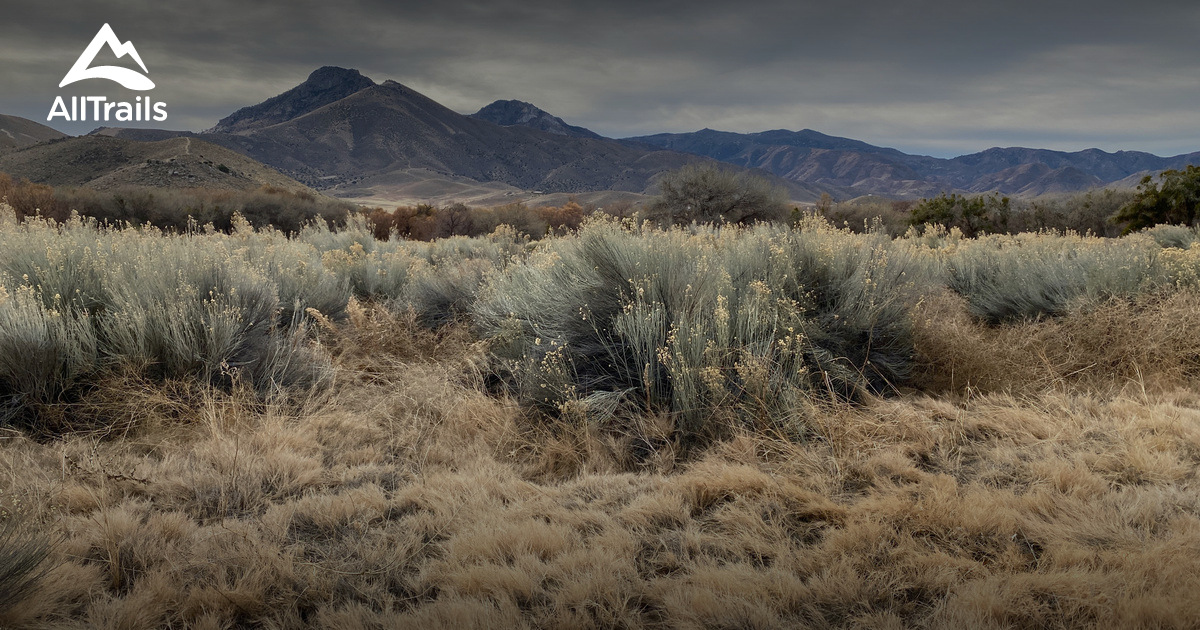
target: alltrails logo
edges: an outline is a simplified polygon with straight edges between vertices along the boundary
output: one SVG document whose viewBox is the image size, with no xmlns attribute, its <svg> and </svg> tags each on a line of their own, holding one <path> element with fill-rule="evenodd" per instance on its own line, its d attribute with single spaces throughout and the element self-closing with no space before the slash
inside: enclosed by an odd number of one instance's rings
<svg viewBox="0 0 1200 630">
<path fill-rule="evenodd" d="M 128 89 L 140 91 L 152 90 L 156 85 L 145 75 L 149 72 L 132 42 L 121 43 L 109 24 L 105 23 L 59 84 L 60 88 L 82 80 L 91 79 L 106 79 L 117 83 Z M 163 121 L 167 120 L 166 103 L 153 103 L 149 96 L 137 96 L 134 102 L 109 102 L 106 96 L 94 96 L 70 97 L 70 108 L 62 96 L 57 95 L 46 121 L 61 117 L 68 122 L 89 121 L 89 103 L 92 107 L 90 120 L 107 122 L 113 120 L 122 122 Z M 119 58 L 129 55 L 146 74 L 118 66 L 90 66 L 105 44 Z"/>
</svg>

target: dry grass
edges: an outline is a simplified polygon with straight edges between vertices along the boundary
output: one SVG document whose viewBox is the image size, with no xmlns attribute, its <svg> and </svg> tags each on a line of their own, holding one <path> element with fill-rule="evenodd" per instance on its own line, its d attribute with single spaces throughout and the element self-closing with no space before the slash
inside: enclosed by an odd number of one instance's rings
<svg viewBox="0 0 1200 630">
<path fill-rule="evenodd" d="M 924 357 L 923 370 L 912 379 L 913 386 L 930 393 L 1008 392 L 1027 396 L 1049 389 L 1061 392 L 1163 392 L 1195 385 L 1200 379 L 1200 337 L 1192 332 L 1200 329 L 1200 292 L 1186 291 L 1144 294 L 1132 299 L 1115 299 L 1082 308 L 1067 317 L 988 326 L 967 315 L 962 299 L 948 292 L 926 299 L 914 315 L 917 352 Z"/>
<path fill-rule="evenodd" d="M 192 386 L 108 384 L 89 400 L 113 415 L 138 418 L 116 435 L 76 434 L 46 443 L 10 432 L 0 443 L 0 509 L 20 508 L 55 545 L 32 594 L 0 611 L 0 627 L 195 628 L 412 628 L 1139 627 L 1195 627 L 1200 621 L 1200 505 L 1196 472 L 1200 457 L 1200 397 L 1184 360 L 1186 331 L 1158 326 L 1196 312 L 1194 296 L 1182 294 L 1160 302 L 1104 307 L 1099 315 L 997 330 L 971 325 L 954 302 L 930 304 L 921 344 L 929 351 L 938 327 L 950 362 L 925 368 L 932 383 L 956 370 L 952 391 L 804 410 L 815 438 L 798 443 L 746 433 L 733 436 L 683 460 L 671 437 L 671 419 L 649 417 L 627 432 L 524 417 L 517 406 L 484 394 L 484 351 L 458 328 L 433 334 L 379 309 L 350 304 L 350 323 L 321 332 L 338 368 L 335 391 L 320 399 L 270 406 L 248 392 L 220 393 Z M 1000 385 L 1016 365 L 1031 372 L 1006 394 Z M 1135 362 L 1147 387 L 1110 387 L 1128 376 Z M 1005 348 L 1004 363 L 991 366 L 971 356 Z M 1112 375 L 1107 381 L 1071 366 L 1093 363 Z M 1079 343 L 1111 325 L 1104 348 Z"/>
</svg>

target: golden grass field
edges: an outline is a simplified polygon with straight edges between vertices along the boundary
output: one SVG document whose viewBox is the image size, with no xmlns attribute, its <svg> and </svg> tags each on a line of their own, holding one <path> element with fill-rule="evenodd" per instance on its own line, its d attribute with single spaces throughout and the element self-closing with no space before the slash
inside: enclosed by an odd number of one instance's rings
<svg viewBox="0 0 1200 630">
<path fill-rule="evenodd" d="M 109 430 L 40 441 L 10 430 L 0 443 L 0 499 L 10 515 L 53 542 L 33 589 L 0 611 L 5 627 L 188 628 L 776 628 L 780 627 L 933 628 L 1186 628 L 1200 625 L 1200 529 L 1200 394 L 1197 390 L 1200 296 L 1184 291 L 1167 298 L 1113 304 L 1057 320 L 987 327 L 968 318 L 960 300 L 943 295 L 919 308 L 915 338 L 922 358 L 918 374 L 902 395 L 858 404 L 815 403 L 805 412 L 814 432 L 801 442 L 743 429 L 687 452 L 671 440 L 668 421 L 651 416 L 623 432 L 545 419 L 482 390 L 483 346 L 459 326 L 432 333 L 385 309 L 351 303 L 349 322 L 320 331 L 320 341 L 334 356 L 335 384 L 329 392 L 304 401 L 271 405 L 241 391 L 226 393 L 184 382 L 151 383 L 113 377 L 86 398 L 118 421 Z"/>
</svg>

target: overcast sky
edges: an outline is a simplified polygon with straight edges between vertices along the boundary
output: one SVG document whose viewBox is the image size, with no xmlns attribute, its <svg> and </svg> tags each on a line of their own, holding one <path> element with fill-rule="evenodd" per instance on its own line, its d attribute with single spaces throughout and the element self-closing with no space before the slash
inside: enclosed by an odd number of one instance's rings
<svg viewBox="0 0 1200 630">
<path fill-rule="evenodd" d="M 103 23 L 110 23 L 121 41 L 133 41 L 157 86 L 150 94 L 169 108 L 166 128 L 202 130 L 239 107 L 254 104 L 300 83 L 314 69 L 325 64 L 356 68 L 377 82 L 396 79 L 459 112 L 469 113 L 496 99 L 524 99 L 573 123 L 613 137 L 711 128 L 738 132 L 807 128 L 916 153 L 951 156 L 997 146 L 1150 151 L 1165 156 L 1200 150 L 1200 3 L 1194 0 L 1145 2 L 1034 0 L 976 3 L 961 0 L 758 1 L 750 0 L 411 2 L 319 0 L 269 4 L 240 1 L 136 2 L 29 2 L 5 8 L 0 30 L 0 111 L 45 122 L 55 95 L 92 94 L 133 101 L 134 95 L 105 80 L 87 80 L 60 90 L 57 85 Z M 73 134 L 90 131 L 94 123 L 64 124 L 51 125 Z"/>
</svg>

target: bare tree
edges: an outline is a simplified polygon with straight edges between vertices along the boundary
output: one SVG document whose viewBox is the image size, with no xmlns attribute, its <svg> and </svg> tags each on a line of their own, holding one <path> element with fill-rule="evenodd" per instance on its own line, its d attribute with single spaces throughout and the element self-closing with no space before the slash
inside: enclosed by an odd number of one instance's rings
<svg viewBox="0 0 1200 630">
<path fill-rule="evenodd" d="M 471 209 L 462 203 L 454 203 L 437 211 L 433 236 L 437 239 L 452 236 L 469 236 L 474 234 L 474 222 L 472 216 Z"/>
<path fill-rule="evenodd" d="M 659 183 L 660 193 L 646 208 L 646 217 L 665 224 L 714 223 L 746 223 L 783 220 L 787 218 L 786 195 L 783 190 L 764 178 L 743 170 L 736 170 L 711 163 L 697 163 L 663 174 Z"/>
</svg>

